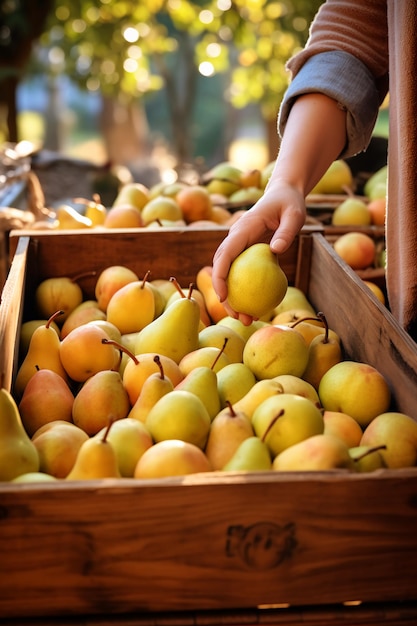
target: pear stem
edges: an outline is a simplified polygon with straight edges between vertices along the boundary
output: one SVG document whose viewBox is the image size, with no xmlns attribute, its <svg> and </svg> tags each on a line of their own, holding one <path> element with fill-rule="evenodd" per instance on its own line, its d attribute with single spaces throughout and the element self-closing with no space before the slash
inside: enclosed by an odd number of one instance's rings
<svg viewBox="0 0 417 626">
<path fill-rule="evenodd" d="M 156 364 L 158 365 L 160 372 L 160 376 L 161 380 L 164 380 L 165 378 L 163 366 L 160 358 L 159 355 L 155 355 L 153 359 Z"/>
<path fill-rule="evenodd" d="M 317 314 L 318 319 L 323 323 L 325 331 L 325 335 L 323 339 L 322 343 L 328 343 L 329 339 L 329 326 L 326 318 L 324 313 L 320 311 Z"/>
<path fill-rule="evenodd" d="M 211 366 L 212 371 L 213 370 L 221 355 L 224 351 L 229 339 L 227 336 L 224 340 L 224 342 L 222 347 L 220 350 Z"/>
<path fill-rule="evenodd" d="M 357 456 L 352 459 L 356 462 L 359 461 L 370 454 L 378 451 L 387 449 L 387 445 L 381 445 L 373 447 L 372 447 L 367 450 L 366 450 Z"/>
<path fill-rule="evenodd" d="M 109 419 L 109 422 L 103 435 L 102 442 L 102 443 L 106 443 L 107 438 L 111 427 L 115 420 L 115 419 L 112 415 Z"/>
<path fill-rule="evenodd" d="M 47 321 L 45 325 L 46 328 L 49 328 L 52 322 L 59 316 L 64 314 L 66 312 L 62 310 L 58 310 L 54 314 L 53 313 Z"/>
<path fill-rule="evenodd" d="M 228 400 L 226 400 L 226 404 L 230 411 L 230 413 L 232 417 L 236 417 L 237 415 L 237 414 L 233 407 L 232 403 Z"/>
<path fill-rule="evenodd" d="M 285 411 L 286 410 L 282 409 L 274 417 L 269 424 L 261 439 L 262 442 L 265 442 L 266 437 L 276 422 L 280 417 L 284 415 Z"/>
<path fill-rule="evenodd" d="M 104 344 L 112 345 L 119 349 L 119 351 L 124 353 L 132 359 L 135 363 L 135 365 L 139 365 L 139 361 L 136 357 L 131 351 L 121 344 L 113 340 L 106 338 L 104 338 L 100 341 Z"/>
<path fill-rule="evenodd" d="M 92 271 L 84 272 L 83 272 L 70 278 L 71 282 L 76 283 L 74 282 L 78 282 L 82 279 L 88 277 L 96 276 L 97 272 L 96 270 L 90 270 Z"/>
<path fill-rule="evenodd" d="M 149 278 L 151 271 L 148 269 L 145 274 L 142 280 L 141 290 L 142 289 L 144 289 L 144 287 Z"/>
</svg>

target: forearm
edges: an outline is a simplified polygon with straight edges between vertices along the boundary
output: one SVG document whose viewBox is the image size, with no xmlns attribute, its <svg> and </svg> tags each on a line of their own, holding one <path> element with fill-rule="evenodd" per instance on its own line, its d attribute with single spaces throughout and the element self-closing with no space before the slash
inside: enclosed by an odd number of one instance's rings
<svg viewBox="0 0 417 626">
<path fill-rule="evenodd" d="M 346 111 L 334 100 L 324 95 L 316 93 L 312 93 L 301 96 L 294 102 L 285 129 L 276 163 L 266 189 L 268 193 L 283 182 L 292 186 L 304 197 L 308 194 L 323 175 L 330 165 L 342 152 L 346 142 Z"/>
</svg>

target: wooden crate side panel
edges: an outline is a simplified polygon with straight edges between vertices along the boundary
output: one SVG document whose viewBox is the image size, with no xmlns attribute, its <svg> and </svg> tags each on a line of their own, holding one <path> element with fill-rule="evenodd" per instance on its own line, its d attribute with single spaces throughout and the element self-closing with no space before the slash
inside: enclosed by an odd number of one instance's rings
<svg viewBox="0 0 417 626">
<path fill-rule="evenodd" d="M 390 312 L 369 291 L 346 263 L 342 261 L 322 235 L 313 235 L 311 243 L 313 247 L 311 261 L 308 290 L 308 295 L 314 306 L 324 312 L 331 328 L 334 328 L 341 338 L 346 355 L 354 360 L 366 362 L 377 368 L 387 379 L 393 391 L 395 398 L 394 408 L 408 414 L 417 419 L 416 391 L 417 387 L 417 345 L 395 320 Z"/>
<path fill-rule="evenodd" d="M 298 473 L 277 475 L 269 473 L 222 477 L 211 475 L 137 483 L 130 481 L 102 481 L 81 485 L 5 487 L 1 494 L 0 543 L 0 616 L 51 615 L 63 613 L 100 614 L 150 611 L 240 609 L 282 603 L 298 606 L 361 600 L 365 602 L 417 600 L 416 478 L 417 471 L 380 472 L 373 476 L 347 476 L 342 472 L 311 474 Z"/>
</svg>

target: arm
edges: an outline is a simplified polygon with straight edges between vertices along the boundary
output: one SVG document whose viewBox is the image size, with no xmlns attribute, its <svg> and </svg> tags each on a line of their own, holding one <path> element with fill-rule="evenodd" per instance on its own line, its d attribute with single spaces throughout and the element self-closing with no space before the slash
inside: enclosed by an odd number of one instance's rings
<svg viewBox="0 0 417 626">
<path fill-rule="evenodd" d="M 270 241 L 272 250 L 278 254 L 283 253 L 290 245 L 305 222 L 305 197 L 323 175 L 331 163 L 342 151 L 346 142 L 346 113 L 333 98 L 317 93 L 310 93 L 297 98 L 291 109 L 275 166 L 262 198 L 230 228 L 229 233 L 217 250 L 213 259 L 213 273 L 212 277 L 214 289 L 230 314 L 248 325 L 253 319 L 240 312 L 233 312 L 227 304 L 227 294 L 226 279 L 231 263 L 238 254 L 257 241 Z"/>
</svg>

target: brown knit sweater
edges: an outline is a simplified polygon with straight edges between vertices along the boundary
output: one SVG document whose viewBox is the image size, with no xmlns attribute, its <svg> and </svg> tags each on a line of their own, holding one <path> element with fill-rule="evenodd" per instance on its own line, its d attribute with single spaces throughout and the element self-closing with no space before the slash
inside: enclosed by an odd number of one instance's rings
<svg viewBox="0 0 417 626">
<path fill-rule="evenodd" d="M 386 233 L 387 247 L 387 283 L 390 308 L 395 317 L 413 338 L 417 341 L 417 70 L 417 0 L 327 0 L 320 10 L 312 26 L 309 40 L 305 49 L 289 61 L 288 66 L 294 76 L 311 56 L 317 53 L 339 50 L 352 54 L 366 65 L 374 78 L 381 103 L 389 85 L 390 99 L 390 117 L 388 163 L 388 203 Z"/>
</svg>

